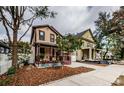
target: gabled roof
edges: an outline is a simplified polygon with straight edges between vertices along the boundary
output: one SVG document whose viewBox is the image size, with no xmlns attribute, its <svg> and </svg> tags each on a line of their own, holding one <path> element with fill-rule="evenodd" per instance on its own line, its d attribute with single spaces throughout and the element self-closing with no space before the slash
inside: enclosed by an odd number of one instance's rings
<svg viewBox="0 0 124 93">
<path fill-rule="evenodd" d="M 34 29 L 39 28 L 47 27 L 52 30 L 52 31 L 58 35 L 62 36 L 63 35 L 59 33 L 54 27 L 47 24 L 45 25 L 37 25 L 32 27 L 31 37 L 30 44 L 32 42 L 34 31 Z"/>
<path fill-rule="evenodd" d="M 8 48 L 9 50 L 9 45 L 8 47 L 7 43 L 3 42 L 5 41 L 0 40 L 0 47 Z"/>
<path fill-rule="evenodd" d="M 95 43 L 95 39 L 90 28 L 86 30 L 79 33 L 78 32 L 76 36 L 80 38 L 80 37 L 87 41 L 94 43 Z M 81 37 L 87 32 L 89 31 L 90 32 L 92 39 L 93 37 L 94 42 L 86 38 Z"/>
</svg>

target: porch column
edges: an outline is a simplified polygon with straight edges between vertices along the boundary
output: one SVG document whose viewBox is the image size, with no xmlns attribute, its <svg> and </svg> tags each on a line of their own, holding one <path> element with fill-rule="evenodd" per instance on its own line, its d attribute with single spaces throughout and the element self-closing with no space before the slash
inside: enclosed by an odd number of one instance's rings
<svg viewBox="0 0 124 93">
<path fill-rule="evenodd" d="M 50 47 L 50 56 L 52 56 L 52 47 Z"/>
<path fill-rule="evenodd" d="M 52 48 L 50 46 L 49 51 L 49 59 L 51 62 L 52 58 L 51 60 L 52 52 Z"/>
<path fill-rule="evenodd" d="M 35 45 L 35 60 L 36 62 L 36 57 L 40 55 L 39 54 L 38 45 Z"/>
<path fill-rule="evenodd" d="M 96 59 L 96 52 L 94 47 L 93 52 L 93 59 Z"/>
<path fill-rule="evenodd" d="M 36 49 L 36 56 L 40 55 L 39 54 L 39 48 L 37 44 Z"/>
<path fill-rule="evenodd" d="M 93 49 L 89 48 L 89 60 L 92 60 L 92 50 Z"/>
<path fill-rule="evenodd" d="M 56 59 L 56 48 L 54 48 L 54 55 Z"/>
<path fill-rule="evenodd" d="M 38 55 L 40 55 L 40 46 L 38 46 Z"/>
</svg>

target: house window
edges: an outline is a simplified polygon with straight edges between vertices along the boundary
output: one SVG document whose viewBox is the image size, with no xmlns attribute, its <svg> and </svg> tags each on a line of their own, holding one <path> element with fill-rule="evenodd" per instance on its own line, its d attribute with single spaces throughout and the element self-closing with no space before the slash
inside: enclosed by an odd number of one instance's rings
<svg viewBox="0 0 124 93">
<path fill-rule="evenodd" d="M 92 47 L 92 44 L 91 43 L 87 43 L 87 47 Z"/>
<path fill-rule="evenodd" d="M 54 42 L 55 41 L 55 37 L 54 34 L 50 34 L 50 42 Z"/>
<path fill-rule="evenodd" d="M 4 48 L 2 47 L 0 47 L 0 53 L 4 53 Z"/>
<path fill-rule="evenodd" d="M 43 31 L 39 31 L 39 39 L 41 40 L 45 40 L 45 32 Z"/>
</svg>

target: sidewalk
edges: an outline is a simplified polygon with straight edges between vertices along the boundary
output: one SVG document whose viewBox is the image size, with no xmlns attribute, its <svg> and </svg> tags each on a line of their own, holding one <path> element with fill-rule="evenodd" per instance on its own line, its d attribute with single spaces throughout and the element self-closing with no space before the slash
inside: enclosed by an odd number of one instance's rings
<svg viewBox="0 0 124 93">
<path fill-rule="evenodd" d="M 77 67 L 80 66 L 91 67 L 95 69 L 96 69 L 96 70 L 86 73 L 84 73 L 76 75 L 62 79 L 48 83 L 48 84 L 45 85 L 49 86 L 110 86 L 112 82 L 113 83 L 116 79 L 118 77 L 120 76 L 118 75 L 124 74 L 124 65 L 110 65 L 106 67 L 96 66 L 88 64 L 81 63 L 77 64 L 79 63 L 75 63 L 69 66 L 73 67 Z"/>
<path fill-rule="evenodd" d="M 76 62 L 72 62 L 71 65 L 65 65 L 73 68 L 82 66 L 85 67 L 96 69 L 101 69 L 105 67 L 101 66 L 97 66 L 90 64 L 82 63 Z"/>
</svg>

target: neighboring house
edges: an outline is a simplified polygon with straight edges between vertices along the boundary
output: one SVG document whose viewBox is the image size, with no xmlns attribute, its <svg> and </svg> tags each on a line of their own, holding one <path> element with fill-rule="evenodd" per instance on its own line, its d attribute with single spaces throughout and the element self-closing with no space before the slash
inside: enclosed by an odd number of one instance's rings
<svg viewBox="0 0 124 93">
<path fill-rule="evenodd" d="M 38 56 L 41 56 L 39 57 L 44 59 L 42 60 L 50 61 L 54 59 L 55 61 L 56 59 L 56 55 L 58 56 L 60 55 L 57 49 L 56 39 L 58 35 L 61 36 L 62 36 L 55 28 L 49 25 L 40 25 L 38 26 L 33 26 L 32 28 L 31 39 L 30 43 L 31 43 L 32 48 L 31 48 L 33 56 L 32 54 L 33 57 L 34 55 L 34 62 L 36 62 Z"/>
<path fill-rule="evenodd" d="M 7 43 L 6 43 L 1 40 L 0 41 L 0 75 L 6 73 L 4 72 L 8 72 L 7 71 L 12 65 L 11 59 L 10 61 L 8 55 L 8 54 L 10 51 L 10 49 Z"/>
<path fill-rule="evenodd" d="M 1 40 L 0 41 L 0 54 L 7 54 L 8 53 L 10 49 L 8 45 L 4 42 Z"/>
<path fill-rule="evenodd" d="M 100 50 L 101 49 L 97 49 L 95 48 L 96 44 L 95 40 L 94 39 L 93 35 L 91 31 L 91 29 L 88 29 L 84 31 L 77 34 L 76 36 L 83 39 L 83 43 L 81 47 L 81 49 L 77 50 L 75 54 L 76 57 L 75 57 L 77 61 L 88 60 L 96 60 L 96 55 Z"/>
</svg>

